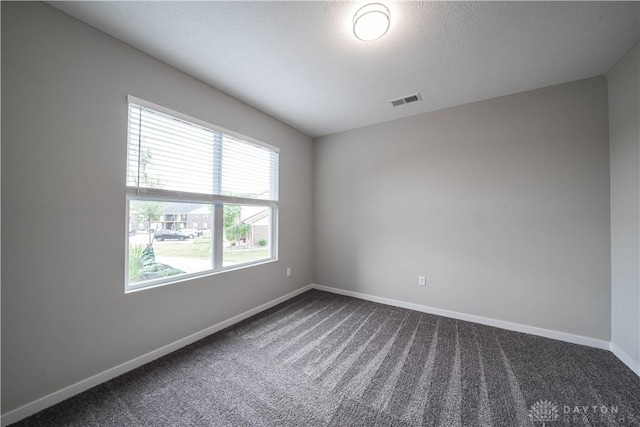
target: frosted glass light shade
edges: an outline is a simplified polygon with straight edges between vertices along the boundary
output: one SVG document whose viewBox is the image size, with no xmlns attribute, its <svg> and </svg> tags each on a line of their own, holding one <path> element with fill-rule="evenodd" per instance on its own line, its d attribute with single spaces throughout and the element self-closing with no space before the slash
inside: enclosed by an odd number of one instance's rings
<svg viewBox="0 0 640 427">
<path fill-rule="evenodd" d="M 387 32 L 390 26 L 390 13 L 388 8 L 382 4 L 378 3 L 373 3 L 364 6 L 357 11 L 353 19 L 353 27 L 354 35 L 359 39 L 365 41 L 372 41 L 380 38 Z"/>
</svg>

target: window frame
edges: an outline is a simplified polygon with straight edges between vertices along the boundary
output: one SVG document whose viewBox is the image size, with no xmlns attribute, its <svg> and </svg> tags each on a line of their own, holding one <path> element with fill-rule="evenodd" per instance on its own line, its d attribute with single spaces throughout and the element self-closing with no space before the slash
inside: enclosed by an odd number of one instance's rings
<svg viewBox="0 0 640 427">
<path fill-rule="evenodd" d="M 215 133 L 225 134 L 244 142 L 265 148 L 277 154 L 276 159 L 276 169 L 274 186 L 271 190 L 274 196 L 275 200 L 256 199 L 232 196 L 194 193 L 141 187 L 127 185 L 125 177 L 125 190 L 126 194 L 125 203 L 125 266 L 124 275 L 125 293 L 177 283 L 184 281 L 278 261 L 279 157 L 280 149 L 272 145 L 156 104 L 127 94 L 127 137 L 125 165 L 125 176 L 128 176 L 128 168 L 130 104 L 141 106 L 189 123 L 205 128 Z M 129 283 L 130 204 L 133 200 L 181 203 L 195 203 L 212 206 L 212 268 L 207 270 L 133 283 Z M 262 206 L 269 209 L 270 226 L 269 233 L 269 257 L 226 266 L 223 265 L 224 250 L 223 245 L 224 235 L 223 208 L 227 205 Z"/>
</svg>

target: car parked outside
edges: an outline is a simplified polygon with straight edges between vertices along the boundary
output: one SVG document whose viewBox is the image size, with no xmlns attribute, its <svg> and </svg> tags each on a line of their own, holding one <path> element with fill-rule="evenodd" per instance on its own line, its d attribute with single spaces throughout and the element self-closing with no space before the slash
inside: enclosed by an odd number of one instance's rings
<svg viewBox="0 0 640 427">
<path fill-rule="evenodd" d="M 190 229 L 181 229 L 181 231 L 188 235 L 191 239 L 192 238 L 198 237 L 203 235 L 203 231 L 202 230 Z"/>
<path fill-rule="evenodd" d="M 176 239 L 182 241 L 190 238 L 190 235 L 186 233 L 182 230 L 164 229 L 160 229 L 155 234 L 155 240 L 160 241 L 172 239 Z"/>
</svg>

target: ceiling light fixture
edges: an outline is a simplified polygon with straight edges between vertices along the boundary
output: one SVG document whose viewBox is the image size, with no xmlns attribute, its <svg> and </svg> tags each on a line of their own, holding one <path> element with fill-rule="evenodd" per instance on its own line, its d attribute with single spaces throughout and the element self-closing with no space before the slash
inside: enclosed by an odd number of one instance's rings
<svg viewBox="0 0 640 427">
<path fill-rule="evenodd" d="M 359 9 L 354 16 L 353 21 L 353 31 L 355 36 L 359 39 L 365 41 L 372 41 L 381 38 L 388 30 L 390 26 L 390 13 L 388 8 L 382 4 L 378 3 L 372 3 L 364 6 Z"/>
</svg>

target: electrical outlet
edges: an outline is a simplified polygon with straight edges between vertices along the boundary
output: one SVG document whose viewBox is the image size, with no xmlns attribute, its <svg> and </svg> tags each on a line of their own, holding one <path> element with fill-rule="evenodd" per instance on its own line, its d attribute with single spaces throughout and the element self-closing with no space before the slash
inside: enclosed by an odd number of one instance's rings
<svg viewBox="0 0 640 427">
<path fill-rule="evenodd" d="M 286 272 L 286 276 L 289 277 L 290 277 L 292 273 L 291 268 L 292 267 L 287 267 Z"/>
<path fill-rule="evenodd" d="M 426 286 L 426 277 L 424 276 L 419 276 L 418 279 L 418 285 L 421 286 Z"/>
</svg>

